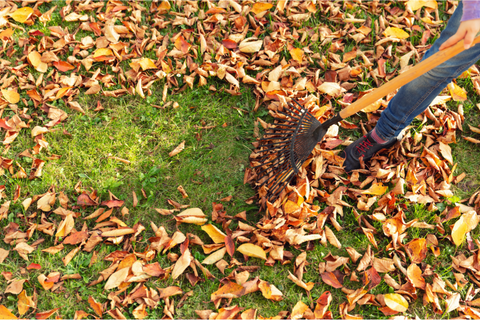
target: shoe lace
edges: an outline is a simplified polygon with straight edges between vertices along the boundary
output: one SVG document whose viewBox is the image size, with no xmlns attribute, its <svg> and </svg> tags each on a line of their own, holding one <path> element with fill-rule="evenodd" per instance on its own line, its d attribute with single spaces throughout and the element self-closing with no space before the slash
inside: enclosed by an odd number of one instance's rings
<svg viewBox="0 0 480 320">
<path fill-rule="evenodd" d="M 373 145 L 373 143 L 364 135 L 365 140 L 359 143 L 360 144 L 356 146 L 356 149 L 359 155 L 363 157 L 365 156 L 365 152 L 369 150 Z"/>
</svg>

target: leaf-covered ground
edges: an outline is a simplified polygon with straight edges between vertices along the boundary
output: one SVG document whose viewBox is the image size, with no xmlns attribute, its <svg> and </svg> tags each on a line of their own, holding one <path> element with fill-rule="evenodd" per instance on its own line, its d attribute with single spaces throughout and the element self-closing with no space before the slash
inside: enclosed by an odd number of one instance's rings
<svg viewBox="0 0 480 320">
<path fill-rule="evenodd" d="M 346 175 L 338 153 L 356 138 L 373 127 L 393 93 L 337 126 L 333 126 L 284 193 L 273 203 L 266 203 L 264 188 L 257 189 L 258 140 L 291 99 L 296 99 L 322 122 L 354 101 L 413 66 L 436 39 L 458 2 L 452 1 L 379 2 L 375 1 L 175 1 L 149 2 L 32 1 L 0 2 L 0 121 L 2 145 L 0 160 L 0 267 L 0 318 L 200 318 L 204 319 L 299 318 L 479 317 L 478 204 L 478 173 L 480 161 L 476 154 L 480 77 L 476 65 L 453 82 L 405 132 L 396 147 L 376 156 L 361 169 Z"/>
</svg>

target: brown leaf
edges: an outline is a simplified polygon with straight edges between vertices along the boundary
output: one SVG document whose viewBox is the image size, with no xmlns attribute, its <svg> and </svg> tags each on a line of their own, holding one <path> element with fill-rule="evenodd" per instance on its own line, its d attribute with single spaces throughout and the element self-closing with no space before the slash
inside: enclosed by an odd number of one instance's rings
<svg viewBox="0 0 480 320">
<path fill-rule="evenodd" d="M 235 245 L 231 235 L 227 235 L 225 238 L 225 244 L 227 252 L 232 258 L 235 251 Z"/>
</svg>

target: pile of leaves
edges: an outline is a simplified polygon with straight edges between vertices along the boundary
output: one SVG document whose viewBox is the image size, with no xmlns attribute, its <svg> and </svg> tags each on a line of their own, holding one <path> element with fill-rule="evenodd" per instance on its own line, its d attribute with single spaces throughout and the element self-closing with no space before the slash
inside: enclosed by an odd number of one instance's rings
<svg viewBox="0 0 480 320">
<path fill-rule="evenodd" d="M 75 317 L 129 317 L 126 308 L 136 303 L 132 316 L 142 319 L 162 301 L 164 317 L 174 319 L 176 309 L 186 305 L 193 291 L 184 292 L 180 286 L 146 287 L 145 280 L 185 277 L 192 286 L 215 278 L 204 265 L 215 265 L 223 274 L 228 267 L 235 270 L 218 281 L 219 289 L 210 295 L 216 310 L 196 310 L 201 319 L 257 318 L 257 310 L 239 308 L 234 299 L 260 290 L 263 298 L 279 302 L 284 294 L 273 284 L 251 275 L 260 268 L 286 263 L 295 266 L 288 279 L 309 293 L 315 283 L 302 281 L 305 268 L 309 263 L 307 252 L 317 245 L 341 247 L 339 217 L 353 213 L 358 223 L 358 229 L 370 242 L 368 249 L 347 247 L 344 256 L 327 255 L 318 267 L 321 281 L 345 293 L 347 300 L 338 307 L 341 318 L 362 318 L 353 314 L 356 306 L 373 305 L 387 316 L 406 312 L 417 299 L 441 316 L 456 310 L 465 316 L 480 317 L 480 302 L 474 298 L 480 284 L 477 240 L 473 241 L 469 233 L 477 226 L 480 197 L 477 192 L 465 203 L 439 210 L 436 205 L 453 196 L 450 185 L 460 182 L 466 174 L 456 174 L 450 144 L 455 142 L 464 120 L 463 107 L 454 112 L 445 106 L 446 100 L 466 101 L 466 91 L 454 83 L 419 118 L 422 130 L 406 130 L 397 147 L 378 155 L 348 176 L 343 170 L 339 150 L 353 141 L 339 138 L 342 133 L 371 130 L 394 93 L 366 108 L 359 124 L 345 121 L 331 128 L 293 182 L 273 204 L 264 199 L 266 190 L 260 188 L 258 198 L 265 211 L 262 219 L 256 224 L 247 221 L 245 212 L 230 216 L 221 204 L 214 203 L 211 215 L 169 200 L 169 209 L 156 209 L 163 216 L 173 215 L 178 225 L 185 223 L 200 225 L 213 241 L 205 244 L 197 235 L 179 231 L 169 235 L 163 226 L 127 225 L 122 219 L 130 210 L 111 193 L 108 201 L 100 201 L 100 195 L 77 184 L 75 201 L 53 187 L 45 193 L 22 199 L 19 186 L 12 196 L 0 184 L 0 221 L 6 221 L 12 201 L 21 201 L 25 214 L 20 215 L 24 224 L 3 223 L 3 240 L 11 249 L 0 249 L 0 264 L 15 250 L 26 262 L 36 249 L 50 255 L 68 251 L 62 260 L 66 266 L 80 250 L 94 252 L 90 265 L 97 260 L 95 248 L 103 243 L 119 247 L 103 259 L 111 263 L 89 286 L 100 284 L 108 291 L 108 301 L 87 300 L 92 310 L 75 312 Z M 227 0 L 213 1 L 110 2 L 67 2 L 62 8 L 49 1 L 0 2 L 1 77 L 0 122 L 5 155 L 22 130 L 28 130 L 36 145 L 19 155 L 33 159 L 29 172 L 13 159 L 0 157 L 0 174 L 20 179 L 39 179 L 46 161 L 62 157 L 51 153 L 41 161 L 39 154 L 48 152 L 48 132 L 69 118 L 64 106 L 83 114 L 86 107 L 75 101 L 81 94 L 117 97 L 124 95 L 150 96 L 153 83 L 163 84 L 163 103 L 169 95 L 202 85 L 238 96 L 240 85 L 250 85 L 257 98 L 255 109 L 266 107 L 276 117 L 293 97 L 322 122 L 340 109 L 367 94 L 358 87 L 372 81 L 377 87 L 416 63 L 443 26 L 436 1 L 408 1 L 404 5 L 374 1 L 292 1 L 260 2 Z M 18 298 L 18 316 L 34 313 L 39 320 L 62 310 L 36 310 L 37 292 L 27 293 L 23 286 L 25 279 L 15 279 L 10 272 L 1 273 L 9 284 L 4 294 Z M 462 253 L 451 257 L 456 283 L 445 280 L 424 262 L 427 255 L 440 256 L 441 240 L 460 246 L 466 240 L 470 255 Z M 300 301 L 290 310 L 282 311 L 276 318 L 331 318 L 331 294 L 327 290 L 312 306 Z M 65 275 L 55 272 L 40 275 L 37 280 L 45 290 L 60 290 L 64 282 L 81 279 L 81 274 Z M 434 224 L 405 218 L 406 203 L 425 204 L 430 211 L 438 211 Z M 433 230 L 427 237 L 404 241 L 412 227 Z M 55 239 L 56 246 L 42 248 L 44 238 L 31 242 L 34 233 Z M 374 295 L 370 293 L 383 279 L 393 292 Z M 474 66 L 462 77 L 470 77 L 479 92 L 479 71 Z M 309 20 L 327 16 L 330 25 L 303 26 Z M 44 27 L 57 14 L 70 28 L 55 26 Z M 342 282 L 347 277 L 362 284 L 361 289 L 347 289 Z M 245 183 L 256 183 L 255 169 L 246 169 Z M 208 81 L 215 78 L 226 81 L 230 87 L 219 89 Z M 452 14 L 458 3 L 447 0 L 444 15 Z M 16 318 L 0 301 L 0 316 Z M 166 254 L 171 264 L 163 267 L 154 259 Z M 50 121 L 43 126 L 31 126 L 38 117 L 47 117 Z M 81 213 L 84 207 L 96 207 L 95 212 L 83 218 Z M 172 158 L 186 147 L 184 141 L 169 154 Z M 200 262 L 193 253 L 199 249 L 209 256 Z M 252 257 L 263 260 L 263 266 L 244 263 Z M 156 236 L 144 240 L 145 228 L 151 228 Z M 270 126 L 263 118 L 256 122 L 266 130 Z M 462 297 L 458 291 L 470 283 L 467 294 Z M 148 245 L 140 250 L 132 244 L 143 241 Z M 76 34 L 81 30 L 90 34 L 80 39 Z M 303 250 L 295 257 L 289 247 Z M 421 39 L 415 46 L 409 39 L 416 36 Z M 328 50 L 322 53 L 311 46 L 317 45 Z M 25 270 L 42 268 L 31 263 Z M 388 238 L 386 248 L 377 244 Z M 362 11 L 378 17 L 376 21 Z M 463 137 L 477 144 L 475 138 Z M 451 229 L 445 226 L 454 219 Z M 99 102 L 94 110 L 103 109 Z M 257 165 L 253 152 L 252 165 Z"/>
</svg>

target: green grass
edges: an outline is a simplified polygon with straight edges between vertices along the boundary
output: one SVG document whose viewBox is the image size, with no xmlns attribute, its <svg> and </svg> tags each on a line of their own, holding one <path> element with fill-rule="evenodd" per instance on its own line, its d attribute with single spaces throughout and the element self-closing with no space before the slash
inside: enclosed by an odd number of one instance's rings
<svg viewBox="0 0 480 320">
<path fill-rule="evenodd" d="M 227 88 L 223 82 L 209 79 L 209 85 L 173 95 L 170 91 L 167 102 L 177 102 L 179 107 L 174 109 L 172 104 L 164 108 L 162 100 L 163 81 L 159 81 L 152 86 L 153 95 L 143 99 L 136 96 L 111 97 L 79 95 L 77 100 L 85 111 L 85 115 L 72 110 L 61 100 L 51 103 L 69 114 L 69 118 L 44 136 L 50 147 L 37 156 L 46 161 L 41 178 L 33 180 L 13 179 L 9 173 L 1 177 L 9 199 L 18 185 L 21 189 L 20 200 L 46 192 L 52 186 L 68 195 L 71 204 L 75 205 L 78 194 L 73 188 L 80 182 L 83 190 L 98 190 L 101 200 L 107 200 L 109 191 L 125 202 L 131 213 L 123 217 L 117 208 L 112 214 L 131 226 L 140 222 L 146 229 L 134 244 L 136 252 L 143 252 L 149 244 L 148 239 L 154 235 L 150 223 L 165 227 L 170 236 L 177 230 L 194 233 L 207 243 L 212 241 L 198 226 L 182 224 L 177 226 L 171 216 L 160 216 L 154 208 L 173 208 L 167 203 L 169 199 L 186 205 L 201 208 L 209 217 L 212 211 L 212 203 L 232 194 L 232 201 L 223 203 L 228 216 L 247 210 L 248 223 L 253 225 L 264 216 L 255 204 L 248 204 L 244 201 L 256 194 L 251 186 L 243 184 L 244 169 L 249 165 L 248 158 L 253 149 L 254 122 L 257 117 L 269 121 L 268 113 L 263 107 L 253 112 L 256 100 L 251 87 L 242 85 L 240 96 L 233 96 L 220 89 Z M 104 291 L 105 282 L 88 287 L 110 263 L 103 260 L 106 255 L 123 247 L 103 244 L 95 248 L 98 254 L 97 262 L 89 267 L 92 253 L 80 251 L 66 267 L 60 259 L 76 247 L 68 245 L 57 255 L 49 255 L 39 250 L 58 244 L 54 238 L 36 231 L 28 243 L 44 238 L 44 242 L 25 261 L 14 250 L 0 266 L 3 270 L 12 272 L 15 279 L 28 279 L 23 286 L 28 295 L 39 294 L 37 310 L 30 309 L 24 317 L 34 317 L 36 312 L 60 307 L 61 317 L 72 318 L 78 309 L 94 314 L 87 302 L 89 295 L 101 303 L 106 303 L 109 292 Z M 299 300 L 314 308 L 317 297 L 326 291 L 331 291 L 333 299 L 330 309 L 336 319 L 340 317 L 339 305 L 347 301 L 345 293 L 325 284 L 319 276 L 319 266 L 329 254 L 348 257 L 345 247 L 351 246 L 363 255 L 370 243 L 360 227 L 351 209 L 344 207 L 344 216 L 337 219 L 344 230 L 338 231 L 330 226 L 342 244 L 341 250 L 315 242 L 314 250 L 308 252 L 308 261 L 303 280 L 316 283 L 310 294 L 287 279 L 288 271 L 294 272 L 293 262 L 282 266 L 278 263 L 271 267 L 265 267 L 262 260 L 252 258 L 245 264 L 262 266 L 250 275 L 274 284 L 285 296 L 282 302 L 269 301 L 257 292 L 236 299 L 232 302 L 243 308 L 256 308 L 262 317 L 273 317 L 283 310 L 290 311 Z M 150 288 L 162 288 L 173 285 L 195 292 L 174 315 L 179 318 L 198 318 L 194 310 L 215 309 L 209 296 L 220 287 L 220 280 L 232 273 L 235 268 L 227 268 L 224 275 L 214 266 L 205 266 L 218 279 L 214 281 L 204 279 L 192 288 L 184 275 L 175 280 L 149 280 L 144 284 Z M 453 187 L 457 196 L 463 200 L 479 188 L 480 158 L 472 154 L 472 144 L 458 137 L 458 143 L 452 146 L 454 159 L 458 165 L 456 173 L 466 172 L 467 176 L 461 183 Z M 424 263 L 432 267 L 443 278 L 455 283 L 450 255 L 469 252 L 465 245 L 455 248 L 439 231 L 410 227 L 403 243 L 434 233 L 440 241 L 441 254 L 437 259 L 430 253 Z M 477 97 L 470 79 L 457 81 L 469 92 L 469 101 L 464 102 L 465 117 L 464 134 L 478 138 L 466 125 L 480 125 Z M 11 149 L 1 155 L 17 162 L 28 171 L 33 160 L 18 155 L 36 145 L 28 130 L 22 130 Z M 56 292 L 44 291 L 36 277 L 56 271 L 64 275 L 80 273 L 82 280 L 67 280 Z M 435 218 L 442 210 L 431 212 L 423 205 L 409 205 L 404 208 L 407 222 L 413 219 L 435 225 Z M 381 222 L 373 221 L 369 216 L 371 212 L 360 212 L 377 230 L 376 238 L 379 250 L 372 249 L 376 257 L 386 257 L 390 254 L 385 249 L 391 240 L 383 235 Z M 339 22 L 317 13 L 301 27 L 318 31 L 319 26 L 326 26 L 333 30 L 343 26 Z M 27 228 L 21 203 L 12 203 L 8 217 L 0 224 L 17 223 L 24 232 Z M 78 24 L 64 22 L 56 12 L 45 26 L 35 24 L 25 30 L 38 29 L 49 36 L 49 26 L 61 25 L 72 31 Z M 360 282 L 350 281 L 350 273 L 358 265 L 351 263 L 338 269 L 345 274 L 344 288 L 361 289 L 363 274 L 356 272 Z M 349 314 L 359 314 L 367 318 L 388 318 L 374 306 L 355 306 Z M 422 318 L 435 316 L 428 307 L 424 307 L 420 296 L 408 311 L 409 316 L 417 315 Z M 17 297 L 11 294 L 0 294 L 0 303 L 17 312 Z M 28 114 L 40 113 L 29 126 L 43 126 L 51 120 L 31 107 Z M 371 19 L 372 30 L 377 17 L 370 13 L 345 9 L 357 18 Z M 371 77 L 355 87 L 352 92 L 366 91 L 376 85 Z M 328 56 L 330 43 L 322 47 L 319 41 L 309 47 L 314 52 Z M 369 293 L 376 294 L 392 293 L 392 289 L 383 281 Z M 158 308 L 148 310 L 149 318 L 162 318 L 164 302 L 160 301 Z M 346 52 L 358 45 L 360 50 L 372 50 L 372 44 L 357 44 L 347 38 Z M 166 268 L 172 265 L 166 255 L 158 255 L 153 261 Z M 111 67 L 97 61 L 90 71 L 100 68 L 103 73 L 112 73 Z M 167 154 L 185 140 L 185 149 L 173 158 Z M 308 247 L 304 244 L 297 247 L 285 246 L 296 257 Z M 34 204 L 26 213 L 39 213 L 28 223 L 40 223 L 40 213 Z M 341 130 L 341 137 L 358 137 L 360 130 Z M 201 261 L 206 257 L 201 248 L 194 246 L 191 253 Z M 186 26 L 169 27 L 160 31 L 163 35 L 175 33 Z M 74 47 L 69 47 L 57 54 L 65 61 Z M 125 307 L 124 314 L 130 318 L 138 303 Z M 94 212 L 92 208 L 75 208 L 84 217 Z M 363 113 L 348 120 L 357 123 L 368 120 Z M 412 32 L 410 40 L 415 45 L 420 42 L 421 34 Z M 32 262 L 41 264 L 42 270 L 24 270 Z M 177 188 L 181 184 L 190 196 L 184 200 Z M 82 30 L 77 33 L 76 40 L 93 33 Z M 24 48 L 17 48 L 12 61 L 21 57 Z M 147 57 L 155 58 L 155 47 L 143 54 Z M 59 224 L 62 218 L 50 213 L 49 219 Z M 83 219 L 76 219 L 75 229 L 81 230 Z M 119 64 L 126 72 L 129 68 L 128 60 Z M 453 221 L 442 224 L 448 234 Z M 219 90 L 214 93 L 206 88 L 212 83 Z M 50 8 L 53 3 L 40 6 L 42 13 Z M 13 111 L 6 109 L 2 117 L 15 115 Z M 133 191 L 140 202 L 133 208 Z M 281 55 L 287 59 L 291 56 L 285 47 Z M 9 285 L 0 280 L 0 293 Z M 128 160 L 129 164 L 108 158 L 116 157 Z M 172 11 L 183 10 L 172 1 Z M 308 38 L 305 43 L 294 42 L 297 47 L 309 45 Z M 399 282 L 400 271 L 390 274 Z M 456 111 L 458 103 L 450 102 L 449 107 Z M 243 263 L 243 256 L 237 252 L 234 257 Z M 105 109 L 96 113 L 97 101 Z M 41 74 L 29 67 L 35 79 Z M 54 154 L 62 156 L 57 160 L 47 160 Z M 355 206 L 353 199 L 344 196 L 345 201 Z M 95 225 L 91 219 L 87 224 L 90 231 Z M 0 248 L 12 249 L 1 240 Z M 116 83 L 106 91 L 121 88 Z M 19 30 L 15 32 L 16 38 L 24 36 Z M 180 254 L 178 246 L 169 252 Z M 478 239 L 479 231 L 473 231 L 473 238 Z M 332 99 L 333 105 L 340 111 L 339 105 Z M 446 208 L 448 203 L 440 203 L 439 207 Z M 248 71 L 251 76 L 261 70 Z M 135 288 L 133 283 L 126 292 Z M 180 296 L 172 298 L 178 303 Z M 411 262 L 407 257 L 405 267 Z M 54 2 L 60 7 L 65 3 Z M 321 67 L 314 62 L 313 68 Z M 434 36 L 427 43 L 433 43 Z M 22 92 L 22 98 L 29 98 Z M 459 292 L 465 295 L 465 288 Z M 81 73 L 88 76 L 82 68 Z"/>
</svg>

